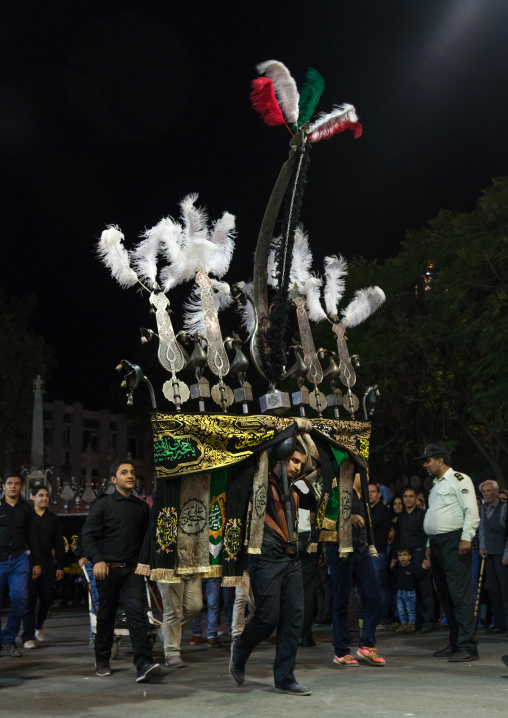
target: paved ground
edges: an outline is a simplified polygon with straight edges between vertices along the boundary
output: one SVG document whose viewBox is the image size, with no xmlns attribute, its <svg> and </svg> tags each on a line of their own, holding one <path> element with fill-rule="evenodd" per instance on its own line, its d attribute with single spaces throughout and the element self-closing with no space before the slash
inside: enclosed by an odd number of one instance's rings
<svg viewBox="0 0 508 718">
<path fill-rule="evenodd" d="M 24 652 L 23 658 L 10 658 L 0 651 L 0 708 L 19 718 L 73 716 L 77 718 L 168 718 L 193 718 L 200 716 L 223 718 L 282 717 L 372 716 L 430 718 L 491 718 L 508 715 L 508 669 L 500 662 L 500 656 L 508 653 L 508 638 L 479 636 L 481 660 L 470 664 L 454 664 L 432 657 L 432 651 L 447 645 L 445 630 L 425 635 L 379 634 L 379 647 L 388 664 L 384 669 L 363 664 L 357 668 L 341 668 L 332 663 L 331 632 L 329 628 L 316 628 L 317 647 L 300 649 L 297 659 L 296 678 L 314 691 L 311 697 L 295 697 L 279 694 L 273 688 L 271 669 L 274 653 L 274 643 L 264 642 L 250 659 L 245 687 L 237 687 L 228 675 L 229 644 L 215 650 L 206 646 L 190 647 L 185 633 L 183 656 L 187 666 L 179 669 L 165 669 L 160 683 L 135 684 L 128 638 L 120 649 L 119 659 L 112 662 L 115 674 L 107 678 L 95 677 L 92 652 L 87 647 L 87 614 L 76 609 L 56 609 L 46 626 L 47 641 L 35 650 Z M 157 642 L 154 656 L 162 659 L 161 643 Z"/>
</svg>

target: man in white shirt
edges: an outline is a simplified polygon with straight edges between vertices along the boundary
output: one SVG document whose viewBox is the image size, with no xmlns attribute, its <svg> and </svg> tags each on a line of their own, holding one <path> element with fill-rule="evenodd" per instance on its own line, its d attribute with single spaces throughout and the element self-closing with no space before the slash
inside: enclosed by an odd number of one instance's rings
<svg viewBox="0 0 508 718">
<path fill-rule="evenodd" d="M 439 598 L 446 616 L 449 628 L 449 646 L 433 654 L 437 657 L 447 657 L 450 662 L 470 662 L 479 658 L 475 636 L 471 565 L 472 561 L 471 543 L 480 522 L 474 486 L 469 476 L 454 471 L 451 467 L 451 456 L 444 445 L 437 443 L 427 445 L 423 456 L 419 457 L 430 476 L 434 479 L 423 527 L 428 537 L 427 553 Z"/>
</svg>

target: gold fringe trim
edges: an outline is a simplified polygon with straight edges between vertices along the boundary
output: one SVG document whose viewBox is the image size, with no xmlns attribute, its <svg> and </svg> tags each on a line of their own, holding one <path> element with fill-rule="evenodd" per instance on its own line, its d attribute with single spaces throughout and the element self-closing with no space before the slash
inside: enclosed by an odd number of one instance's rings
<svg viewBox="0 0 508 718">
<path fill-rule="evenodd" d="M 338 542 L 339 540 L 339 533 L 336 531 L 330 531 L 322 530 L 320 533 L 319 542 Z"/>
<path fill-rule="evenodd" d="M 317 553 L 318 548 L 318 544 L 316 543 L 311 543 L 310 545 L 309 543 L 308 550 L 307 548 L 308 553 Z"/>
<path fill-rule="evenodd" d="M 370 556 L 374 557 L 378 557 L 379 554 L 378 553 L 374 545 L 369 545 L 368 549 L 369 553 Z"/>
<path fill-rule="evenodd" d="M 218 577 L 222 577 L 222 566 L 220 565 L 209 566 L 209 572 L 207 573 L 206 578 Z"/>
<path fill-rule="evenodd" d="M 152 569 L 150 572 L 150 579 L 156 581 L 164 583 L 180 583 L 181 579 L 176 576 L 174 569 Z"/>
<path fill-rule="evenodd" d="M 149 577 L 150 575 L 150 566 L 146 564 L 140 564 L 138 563 L 136 568 L 135 570 L 135 574 Z"/>
<path fill-rule="evenodd" d="M 338 483 L 337 484 L 337 479 L 335 476 L 332 482 L 332 489 L 337 487 Z"/>
<path fill-rule="evenodd" d="M 330 531 L 336 531 L 336 524 L 337 524 L 336 520 L 332 520 L 325 517 L 324 516 L 322 525 L 322 529 Z"/>
<path fill-rule="evenodd" d="M 350 548 L 341 549 L 339 553 L 339 557 L 342 558 L 347 558 L 348 554 L 353 552 L 354 549 L 352 547 L 348 547 Z"/>
<path fill-rule="evenodd" d="M 261 548 L 249 547 L 248 546 L 247 553 L 252 554 L 261 554 L 262 552 Z"/>
<path fill-rule="evenodd" d="M 201 574 L 207 573 L 211 570 L 209 565 L 202 565 L 204 566 L 190 567 L 178 567 L 175 572 L 179 575 L 183 575 L 200 573 Z"/>
<path fill-rule="evenodd" d="M 234 587 L 241 586 L 243 577 L 241 576 L 227 576 L 222 578 L 221 586 L 224 587 Z"/>
</svg>

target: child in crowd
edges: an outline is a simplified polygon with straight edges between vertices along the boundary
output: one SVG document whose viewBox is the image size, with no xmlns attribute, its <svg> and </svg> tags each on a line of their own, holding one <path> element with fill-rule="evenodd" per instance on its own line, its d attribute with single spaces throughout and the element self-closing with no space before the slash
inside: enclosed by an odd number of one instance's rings
<svg viewBox="0 0 508 718">
<path fill-rule="evenodd" d="M 406 548 L 400 548 L 398 552 L 397 581 L 397 611 L 400 622 L 400 626 L 397 630 L 403 632 L 415 632 L 416 610 L 416 594 L 417 576 L 425 569 L 418 569 L 416 565 L 412 563 L 410 550 Z"/>
</svg>

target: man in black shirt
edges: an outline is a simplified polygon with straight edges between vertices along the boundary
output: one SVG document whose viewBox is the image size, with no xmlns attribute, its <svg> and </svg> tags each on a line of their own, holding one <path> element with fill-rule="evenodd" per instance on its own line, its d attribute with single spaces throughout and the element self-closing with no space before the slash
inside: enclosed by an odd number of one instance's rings
<svg viewBox="0 0 508 718">
<path fill-rule="evenodd" d="M 412 488 L 406 488 L 403 493 L 404 510 L 398 515 L 394 543 L 394 557 L 401 546 L 410 549 L 413 563 L 419 563 L 422 569 L 430 569 L 430 563 L 426 557 L 426 549 L 427 537 L 423 528 L 423 524 L 426 512 L 417 505 L 416 491 Z M 431 573 L 426 570 L 419 572 L 417 580 L 417 623 L 424 622 L 421 626 L 421 633 L 431 632 L 433 628 L 433 617 L 434 603 Z M 391 563 L 391 568 L 395 567 L 398 559 L 394 558 Z"/>
<path fill-rule="evenodd" d="M 34 512 L 31 506 L 21 498 L 23 481 L 20 475 L 12 475 L 7 477 L 3 485 L 5 493 L 4 498 L 0 503 L 0 600 L 3 596 L 8 584 L 11 604 L 8 620 L 3 633 L 0 625 L 0 645 L 11 657 L 21 657 L 22 653 L 16 644 L 16 640 L 27 601 L 27 590 L 29 578 L 37 579 L 41 572 L 41 568 L 33 522 Z M 29 555 L 30 555 L 34 566 L 31 566 Z"/>
<path fill-rule="evenodd" d="M 297 683 L 294 673 L 298 645 L 302 629 L 304 608 L 301 563 L 295 551 L 294 539 L 297 535 L 296 506 L 294 496 L 290 491 L 292 524 L 288 527 L 284 512 L 280 473 L 283 467 L 279 461 L 269 478 L 263 539 L 260 556 L 250 556 L 249 561 L 249 571 L 256 609 L 253 617 L 246 626 L 243 632 L 231 646 L 230 674 L 239 686 L 245 681 L 245 665 L 254 648 L 277 628 L 276 656 L 273 668 L 275 686 L 282 692 L 294 695 L 310 695 L 311 691 Z M 306 460 L 306 455 L 297 449 L 285 462 L 288 483 L 296 481 Z"/>
<path fill-rule="evenodd" d="M 55 580 L 62 580 L 64 575 L 63 571 L 65 551 L 62 531 L 58 517 L 47 509 L 49 502 L 49 493 L 46 487 L 38 487 L 32 495 L 34 502 L 34 512 L 33 523 L 39 549 L 41 568 L 41 573 L 38 579 L 28 582 L 28 598 L 23 620 L 23 629 L 22 639 L 24 648 L 31 649 L 36 648 L 35 637 L 40 641 L 45 641 L 43 625 L 52 601 Z"/>
<path fill-rule="evenodd" d="M 388 542 L 388 537 L 391 525 L 391 515 L 389 510 L 382 500 L 378 484 L 373 483 L 369 483 L 369 496 L 371 508 L 371 517 L 374 536 L 374 542 L 378 555 L 372 558 L 373 564 L 381 595 L 379 622 L 378 630 L 387 628 L 391 621 L 390 610 L 390 594 L 388 578 L 388 556 L 387 552 Z"/>
<path fill-rule="evenodd" d="M 120 597 L 124 607 L 134 655 L 134 663 L 137 669 L 137 682 L 146 682 L 161 671 L 160 665 L 152 663 L 152 653 L 148 642 L 146 618 L 144 607 L 144 578 L 135 572 L 141 545 L 148 526 L 149 510 L 147 504 L 131 494 L 135 484 L 135 470 L 131 462 L 118 460 L 111 465 L 111 478 L 115 491 L 93 506 L 82 530 L 83 554 L 95 565 L 93 569 L 99 595 L 99 608 L 97 618 L 97 634 L 95 642 L 96 672 L 99 676 L 111 676 L 110 660 L 116 614 Z"/>
</svg>

